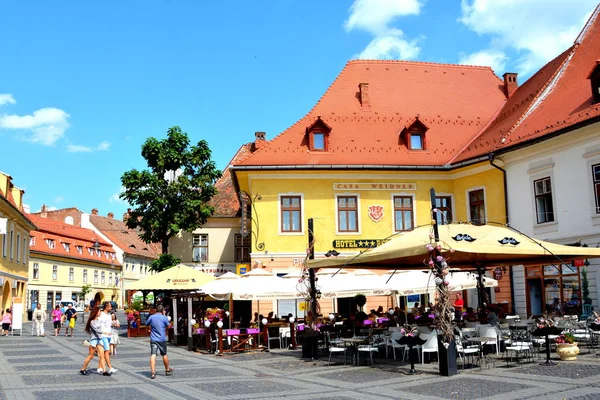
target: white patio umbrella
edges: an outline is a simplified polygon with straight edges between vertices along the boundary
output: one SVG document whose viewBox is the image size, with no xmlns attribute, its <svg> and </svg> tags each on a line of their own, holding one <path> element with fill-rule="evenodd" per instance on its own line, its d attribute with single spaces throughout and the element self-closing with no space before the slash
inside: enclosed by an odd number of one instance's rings
<svg viewBox="0 0 600 400">
<path fill-rule="evenodd" d="M 203 287 L 204 293 L 217 300 L 228 300 L 231 295 L 232 289 L 236 281 L 241 277 L 231 272 L 228 272 L 216 278 L 216 279 Z"/>
<path fill-rule="evenodd" d="M 233 286 L 231 294 L 234 300 L 261 300 L 284 299 L 294 299 L 304 297 L 296 288 L 292 280 L 286 280 L 276 276 L 272 272 L 261 269 L 255 269 L 241 276 L 239 280 Z"/>
<path fill-rule="evenodd" d="M 393 290 L 382 285 L 380 277 L 371 271 L 367 270 L 355 270 L 354 272 L 345 274 L 340 274 L 327 278 L 320 286 L 323 297 L 334 298 L 352 297 L 358 294 L 362 294 L 366 296 L 383 296 L 393 294 Z"/>
</svg>

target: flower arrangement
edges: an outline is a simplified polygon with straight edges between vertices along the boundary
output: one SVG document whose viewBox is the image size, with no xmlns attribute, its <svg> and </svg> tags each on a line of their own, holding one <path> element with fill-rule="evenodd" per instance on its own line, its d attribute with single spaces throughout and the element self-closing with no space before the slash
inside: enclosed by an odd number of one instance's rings
<svg viewBox="0 0 600 400">
<path fill-rule="evenodd" d="M 128 324 L 129 323 L 131 323 L 135 321 L 139 318 L 139 312 L 136 310 L 130 309 L 126 309 L 125 312 Z"/>
<path fill-rule="evenodd" d="M 571 344 L 575 343 L 575 338 L 573 334 L 569 332 L 562 334 L 555 338 L 555 342 L 558 344 Z"/>
<path fill-rule="evenodd" d="M 537 318 L 535 322 L 536 327 L 540 329 L 554 326 L 554 322 L 552 319 L 548 319 L 547 317 L 542 316 L 538 318 Z"/>
<path fill-rule="evenodd" d="M 218 308 L 208 308 L 206 311 L 206 319 L 212 322 L 213 322 L 214 318 L 219 319 L 223 318 L 224 311 Z"/>
</svg>

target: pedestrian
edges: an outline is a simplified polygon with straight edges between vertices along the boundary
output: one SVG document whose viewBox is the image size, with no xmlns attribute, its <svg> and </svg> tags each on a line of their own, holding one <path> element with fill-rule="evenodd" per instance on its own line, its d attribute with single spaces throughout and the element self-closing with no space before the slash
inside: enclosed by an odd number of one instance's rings
<svg viewBox="0 0 600 400">
<path fill-rule="evenodd" d="M 55 335 L 53 336 L 59 336 L 61 327 L 61 321 L 63 314 L 63 313 L 60 309 L 60 305 L 56 305 L 54 310 L 52 312 L 52 317 L 54 328 Z"/>
<path fill-rule="evenodd" d="M 1 324 L 2 322 L 2 328 L 1 335 L 4 336 L 8 336 L 9 331 L 12 323 L 12 317 L 11 310 L 7 308 L 3 315 L 2 314 L 2 319 Z"/>
<path fill-rule="evenodd" d="M 462 321 L 463 313 L 464 302 L 461 297 L 461 293 L 456 293 L 455 300 L 453 304 L 453 306 L 455 310 L 455 320 L 458 324 Z"/>
<path fill-rule="evenodd" d="M 120 344 L 118 328 L 120 328 L 120 325 L 115 312 L 111 313 L 111 319 L 112 317 L 111 324 L 112 332 L 110 344 L 111 350 L 111 355 L 115 356 L 117 354 L 116 349 L 118 344 Z"/>
<path fill-rule="evenodd" d="M 166 330 L 170 324 L 168 319 L 165 315 L 164 308 L 161 304 L 157 308 L 156 313 L 152 314 L 148 319 L 146 325 L 151 327 L 150 339 L 151 351 L 150 363 L 151 375 L 151 379 L 155 379 L 156 377 L 155 369 L 156 357 L 159 353 L 162 357 L 165 370 L 165 375 L 169 376 L 173 374 L 174 369 L 170 367 L 167 352 L 166 339 Z"/>
<path fill-rule="evenodd" d="M 99 319 L 101 323 L 101 339 L 104 349 L 104 360 L 106 364 L 108 370 L 110 374 L 116 373 L 118 370 L 112 367 L 110 357 L 111 346 L 110 345 L 112 334 L 112 322 L 111 313 L 112 306 L 109 300 L 103 303 L 103 309 L 100 315 Z"/>
<path fill-rule="evenodd" d="M 69 303 L 67 307 L 67 310 L 64 312 L 66 320 L 65 323 L 65 337 L 69 335 L 69 327 L 71 330 L 71 335 L 69 336 L 73 337 L 75 321 L 77 312 L 76 311 L 73 307 L 71 303 Z"/>
<path fill-rule="evenodd" d="M 33 313 L 32 317 L 34 322 L 36 332 L 36 336 L 40 336 L 44 337 L 45 335 L 44 327 L 44 323 L 47 317 L 46 312 L 41 307 L 41 303 L 38 302 L 36 308 Z"/>
<path fill-rule="evenodd" d="M 96 352 L 98 353 L 99 361 L 97 372 L 106 376 L 111 376 L 110 372 L 106 370 L 104 358 L 104 347 L 101 338 L 101 330 L 100 311 L 99 307 L 94 307 L 91 311 L 87 322 L 84 329 L 90 336 L 88 348 L 88 354 L 80 371 L 80 375 L 87 375 L 87 367 L 89 363 L 93 358 Z"/>
</svg>

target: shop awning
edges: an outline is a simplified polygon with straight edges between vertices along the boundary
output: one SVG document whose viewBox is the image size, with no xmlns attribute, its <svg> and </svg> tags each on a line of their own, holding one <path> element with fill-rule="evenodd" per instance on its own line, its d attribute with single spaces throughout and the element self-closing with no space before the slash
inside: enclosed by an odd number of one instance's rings
<svg viewBox="0 0 600 400">
<path fill-rule="evenodd" d="M 158 273 L 128 284 L 126 290 L 165 290 L 188 291 L 195 290 L 199 292 L 203 292 L 203 286 L 217 279 L 213 276 L 181 264 Z"/>
</svg>

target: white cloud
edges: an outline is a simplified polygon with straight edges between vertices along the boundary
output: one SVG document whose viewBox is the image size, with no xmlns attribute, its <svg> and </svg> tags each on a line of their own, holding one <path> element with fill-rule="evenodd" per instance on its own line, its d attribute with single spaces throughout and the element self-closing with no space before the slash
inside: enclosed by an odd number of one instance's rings
<svg viewBox="0 0 600 400">
<path fill-rule="evenodd" d="M 31 114 L 22 116 L 18 115 L 0 115 L 0 128 L 29 131 L 32 133 L 24 137 L 25 140 L 35 143 L 38 143 L 49 146 L 54 144 L 58 140 L 62 138 L 69 125 L 68 121 L 69 115 L 64 111 L 60 109 L 48 107 L 37 110 Z"/>
<path fill-rule="evenodd" d="M 76 145 L 70 144 L 66 146 L 67 151 L 70 152 L 74 153 L 81 152 L 91 152 L 92 150 L 90 147 L 81 145 Z"/>
<path fill-rule="evenodd" d="M 126 204 L 126 201 L 123 200 L 119 198 L 120 193 L 124 192 L 125 190 L 125 189 L 122 185 L 120 189 L 120 190 L 113 194 L 108 198 L 108 201 L 111 203 L 119 203 Z"/>
<path fill-rule="evenodd" d="M 581 0 L 575 1 L 553 0 L 461 0 L 461 7 L 462 14 L 459 20 L 470 29 L 480 35 L 491 35 L 490 48 L 487 52 L 501 52 L 507 49 L 515 50 L 518 54 L 517 65 L 520 73 L 526 74 L 534 71 L 572 45 L 597 3 L 597 0 Z"/>
<path fill-rule="evenodd" d="M 424 0 L 355 0 L 349 9 L 350 15 L 343 25 L 347 31 L 362 30 L 375 36 L 364 50 L 354 57 L 364 59 L 412 59 L 417 57 L 420 51 L 418 43 L 421 38 L 417 39 L 406 38 L 402 30 L 392 26 L 392 21 L 400 16 L 419 15 Z"/>
<path fill-rule="evenodd" d="M 411 15 L 419 15 L 422 4 L 419 0 L 355 0 L 350 9 L 351 14 L 344 25 L 347 30 L 360 29 L 371 33 L 377 36 L 385 34 L 391 21 L 397 17 Z"/>
<path fill-rule="evenodd" d="M 96 149 L 100 151 L 105 151 L 110 149 L 111 145 L 111 143 L 107 141 L 102 141 L 97 147 Z"/>
<path fill-rule="evenodd" d="M 83 152 L 102 151 L 106 151 L 110 149 L 111 145 L 111 143 L 107 141 L 102 141 L 102 142 L 98 144 L 95 148 L 93 148 L 89 146 L 69 144 L 66 147 L 67 151 L 72 153 Z"/>
<path fill-rule="evenodd" d="M 387 35 L 375 37 L 360 54 L 355 57 L 362 59 L 413 59 L 417 57 L 420 51 L 418 45 L 418 40 L 413 40 L 409 41 L 403 38 L 403 32 L 398 30 L 394 30 Z"/>
<path fill-rule="evenodd" d="M 57 196 L 54 200 L 55 203 L 59 203 L 63 202 L 65 198 L 62 196 Z"/>
<path fill-rule="evenodd" d="M 17 102 L 11 94 L 0 94 L 0 106 L 4 105 L 5 104 L 14 104 Z"/>
<path fill-rule="evenodd" d="M 508 58 L 505 53 L 499 50 L 483 50 L 467 55 L 461 55 L 459 60 L 459 64 L 467 65 L 486 66 L 491 66 L 495 73 L 500 75 L 505 72 L 505 65 Z"/>
</svg>

